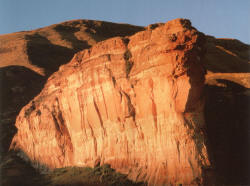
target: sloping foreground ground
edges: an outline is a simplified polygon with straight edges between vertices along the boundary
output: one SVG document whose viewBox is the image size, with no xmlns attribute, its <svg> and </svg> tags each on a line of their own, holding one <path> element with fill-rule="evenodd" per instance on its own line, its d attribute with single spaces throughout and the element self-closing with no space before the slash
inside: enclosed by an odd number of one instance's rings
<svg viewBox="0 0 250 186">
<path fill-rule="evenodd" d="M 32 31 L 9 34 L 0 36 L 1 48 L 0 47 L 1 83 L 1 114 L 1 130 L 2 154 L 4 154 L 8 148 L 11 139 L 15 132 L 14 123 L 15 118 L 21 108 L 29 102 L 33 97 L 39 93 L 45 82 L 48 75 L 55 71 L 61 63 L 65 63 L 70 60 L 74 53 L 86 47 L 89 47 L 99 41 L 111 37 L 121 35 L 128 35 L 144 29 L 141 27 L 93 21 L 78 20 L 59 24 Z M 215 169 L 218 182 L 225 184 L 245 184 L 249 183 L 248 173 L 249 171 L 249 129 L 248 125 L 249 121 L 249 79 L 249 46 L 236 40 L 230 39 L 217 39 L 208 36 L 208 47 L 205 66 L 212 73 L 207 76 L 207 89 L 205 113 L 209 139 L 213 158 L 216 165 Z M 23 162 L 19 165 L 15 164 L 8 167 L 15 172 L 22 178 L 24 173 L 29 176 L 35 173 Z M 14 177 L 4 167 L 4 179 L 10 180 Z M 20 184 L 25 180 L 20 178 Z"/>
<path fill-rule="evenodd" d="M 109 165 L 97 166 L 93 168 L 87 167 L 82 168 L 76 167 L 69 167 L 57 169 L 47 174 L 41 174 L 36 170 L 28 164 L 14 154 L 9 154 L 7 160 L 2 163 L 1 168 L 1 186 L 35 186 L 33 185 L 40 186 L 100 186 L 147 186 L 143 183 L 134 183 L 126 178 L 127 176 L 115 172 Z"/>
</svg>

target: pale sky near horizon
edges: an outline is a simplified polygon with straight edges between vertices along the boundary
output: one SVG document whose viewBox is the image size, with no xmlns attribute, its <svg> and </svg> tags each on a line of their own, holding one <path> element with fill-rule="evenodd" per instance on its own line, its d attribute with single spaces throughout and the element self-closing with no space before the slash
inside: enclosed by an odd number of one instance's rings
<svg viewBox="0 0 250 186">
<path fill-rule="evenodd" d="M 208 35 L 214 36 L 218 38 L 234 38 L 246 43 L 250 44 L 250 0 L 127 0 L 125 1 L 119 0 L 38 0 L 0 0 L 0 34 L 10 33 L 14 32 L 34 29 L 74 19 L 86 19 L 101 20 L 122 23 L 126 23 L 144 26 L 158 22 L 165 22 L 172 19 L 179 18 L 186 18 L 190 19 L 194 27 Z"/>
</svg>

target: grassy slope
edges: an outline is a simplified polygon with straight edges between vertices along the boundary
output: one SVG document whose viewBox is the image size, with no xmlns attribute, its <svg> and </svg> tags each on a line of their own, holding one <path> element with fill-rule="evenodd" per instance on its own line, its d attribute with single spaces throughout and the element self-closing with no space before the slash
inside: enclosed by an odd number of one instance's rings
<svg viewBox="0 0 250 186">
<path fill-rule="evenodd" d="M 49 75 L 57 70 L 59 66 L 69 61 L 76 52 L 90 47 L 97 42 L 116 36 L 122 36 L 131 35 L 145 28 L 126 24 L 119 24 L 101 21 L 85 20 L 73 20 L 30 31 L 20 32 L 10 34 L 0 35 L 0 41 L 1 45 L 0 50 L 0 67 L 4 67 L 12 65 L 24 66 L 42 75 Z"/>
<path fill-rule="evenodd" d="M 204 63 L 207 70 L 214 73 L 245 73 L 250 72 L 250 60 L 249 56 L 250 52 L 250 46 L 243 43 L 237 40 L 233 39 L 215 39 L 214 37 L 208 36 L 207 37 L 207 55 L 206 55 Z"/>
</svg>

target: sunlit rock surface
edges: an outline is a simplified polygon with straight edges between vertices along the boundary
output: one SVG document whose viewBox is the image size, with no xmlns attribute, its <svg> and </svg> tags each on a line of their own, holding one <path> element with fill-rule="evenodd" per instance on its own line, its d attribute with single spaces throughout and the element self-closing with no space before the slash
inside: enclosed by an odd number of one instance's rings
<svg viewBox="0 0 250 186">
<path fill-rule="evenodd" d="M 176 19 L 154 29 L 150 29 L 137 33 L 130 37 L 117 37 L 98 43 L 91 48 L 77 53 L 69 63 L 60 67 L 59 71 L 52 75 L 39 95 L 22 109 L 16 121 L 17 132 L 11 144 L 11 149 L 20 150 L 23 157 L 30 159 L 34 166 L 40 168 L 46 167 L 51 168 L 56 168 L 68 166 L 93 166 L 106 163 L 119 172 L 127 174 L 132 181 L 144 181 L 151 185 L 186 184 L 199 184 L 203 182 L 203 170 L 210 166 L 204 133 L 205 125 L 203 117 L 203 91 L 205 71 L 202 64 L 204 52 L 205 36 L 192 27 L 190 21 L 183 19 Z"/>
</svg>

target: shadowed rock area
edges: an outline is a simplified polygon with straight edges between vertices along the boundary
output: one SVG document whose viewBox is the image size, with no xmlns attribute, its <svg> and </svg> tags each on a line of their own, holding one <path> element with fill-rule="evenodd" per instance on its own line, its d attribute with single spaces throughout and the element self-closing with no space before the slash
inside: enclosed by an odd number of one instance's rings
<svg viewBox="0 0 250 186">
<path fill-rule="evenodd" d="M 17 115 L 21 108 L 25 105 L 32 99 L 34 98 L 34 95 L 38 94 L 41 90 L 46 80 L 44 77 L 24 67 L 20 66 L 7 66 L 9 67 L 0 68 L 0 81 L 1 81 L 0 85 L 1 90 L 0 94 L 1 98 L 0 113 L 1 123 L 0 127 L 1 137 L 1 157 L 8 151 L 11 140 L 16 131 L 14 124 Z"/>
<path fill-rule="evenodd" d="M 206 46 L 207 50 L 207 54 L 204 63 L 207 70 L 212 72 L 215 73 L 221 72 L 226 73 L 245 73 L 250 71 L 250 62 L 249 64 L 250 56 L 249 58 L 250 50 L 250 46 L 243 43 L 237 40 L 233 39 L 217 39 L 213 37 L 209 36 L 207 36 L 207 42 Z"/>
<path fill-rule="evenodd" d="M 222 184 L 231 185 L 247 185 L 250 183 L 249 176 L 250 167 L 249 154 L 250 137 L 249 130 L 250 132 L 249 123 L 250 119 L 249 115 L 250 107 L 250 87 L 249 74 L 220 74 L 216 75 L 211 74 L 207 79 L 206 94 L 205 119 L 208 127 L 207 130 L 209 140 L 212 154 L 211 153 L 212 161 L 215 165 L 214 169 L 218 185 Z"/>
</svg>

